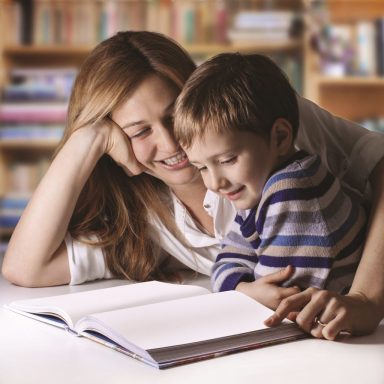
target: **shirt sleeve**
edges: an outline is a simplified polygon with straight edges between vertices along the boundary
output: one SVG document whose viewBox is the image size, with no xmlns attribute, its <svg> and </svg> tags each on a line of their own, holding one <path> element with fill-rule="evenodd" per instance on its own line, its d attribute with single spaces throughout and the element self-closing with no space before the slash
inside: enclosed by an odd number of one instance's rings
<svg viewBox="0 0 384 384">
<path fill-rule="evenodd" d="M 300 125 L 296 143 L 297 147 L 310 153 L 320 155 L 322 162 L 333 175 L 337 177 L 346 185 L 368 199 L 370 198 L 370 187 L 368 179 L 373 169 L 384 156 L 384 134 L 379 132 L 372 132 L 354 123 L 335 116 L 306 99 L 299 97 L 298 100 L 300 116 Z"/>
<path fill-rule="evenodd" d="M 241 233 L 239 224 L 234 220 L 232 224 L 232 229 L 225 238 L 223 242 L 223 247 L 216 260 L 212 268 L 211 279 L 212 290 L 215 292 L 234 290 L 239 283 L 243 281 L 249 282 L 254 281 L 254 270 L 257 263 L 257 257 L 254 250 L 249 242 L 244 239 Z"/>
<path fill-rule="evenodd" d="M 70 280 L 70 285 L 74 285 L 98 279 L 107 279 L 112 277 L 112 276 L 106 265 L 103 252 L 101 248 L 92 246 L 74 239 L 72 237 L 68 232 L 65 238 L 65 240 L 68 256 L 69 266 L 71 279 Z"/>
<path fill-rule="evenodd" d="M 350 284 L 360 257 L 365 225 L 365 215 L 359 201 L 344 193 L 339 181 L 322 165 L 319 156 L 310 156 L 300 162 L 296 162 L 270 178 L 264 190 L 264 194 L 259 206 L 256 228 L 260 234 L 261 240 L 258 250 L 258 263 L 255 269 L 255 279 L 277 271 L 290 265 L 294 267 L 294 274 L 281 285 L 285 286 L 297 285 L 302 288 L 312 287 L 321 288 L 328 287 L 339 292 Z M 332 286 L 327 285 L 332 281 Z"/>
</svg>

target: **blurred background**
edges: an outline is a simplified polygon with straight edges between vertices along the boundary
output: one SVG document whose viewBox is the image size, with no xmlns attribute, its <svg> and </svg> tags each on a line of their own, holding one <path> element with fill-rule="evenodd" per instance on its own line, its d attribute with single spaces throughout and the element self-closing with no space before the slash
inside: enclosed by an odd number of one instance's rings
<svg viewBox="0 0 384 384">
<path fill-rule="evenodd" d="M 121 30 L 147 30 L 160 32 L 175 39 L 184 46 L 198 64 L 211 56 L 224 51 L 257 52 L 266 54 L 273 58 L 287 74 L 298 93 L 310 99 L 337 115 L 358 122 L 370 130 L 384 131 L 384 0 L 137 0 L 0 0 L 0 253 L 4 251 L 8 239 L 32 193 L 49 165 L 51 157 L 63 133 L 68 99 L 77 71 L 85 57 L 96 44 Z"/>
</svg>

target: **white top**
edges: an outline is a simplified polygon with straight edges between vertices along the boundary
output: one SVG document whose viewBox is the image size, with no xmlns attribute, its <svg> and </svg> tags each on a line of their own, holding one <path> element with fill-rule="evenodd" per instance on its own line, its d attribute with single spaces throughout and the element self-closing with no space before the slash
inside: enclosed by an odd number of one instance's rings
<svg viewBox="0 0 384 384">
<path fill-rule="evenodd" d="M 323 162 L 335 176 L 341 179 L 343 183 L 354 190 L 368 200 L 370 199 L 370 187 L 368 181 L 368 177 L 375 166 L 384 155 L 384 134 L 375 132 L 371 132 L 351 122 L 335 117 L 315 104 L 303 98 L 299 98 L 300 126 L 296 143 L 297 147 L 310 153 L 319 154 Z M 177 225 L 192 247 L 188 248 L 169 232 L 165 226 L 157 219 L 152 219 L 152 224 L 156 233 L 160 233 L 160 244 L 163 249 L 185 265 L 203 274 L 208 275 L 219 250 L 219 243 L 229 229 L 235 214 L 235 209 L 229 201 L 208 191 L 203 205 L 214 221 L 215 238 L 201 232 L 181 202 L 173 195 L 174 211 Z M 71 279 L 70 284 L 79 284 L 87 281 L 112 277 L 105 264 L 102 250 L 74 240 L 68 234 L 65 239 L 67 247 Z"/>
</svg>

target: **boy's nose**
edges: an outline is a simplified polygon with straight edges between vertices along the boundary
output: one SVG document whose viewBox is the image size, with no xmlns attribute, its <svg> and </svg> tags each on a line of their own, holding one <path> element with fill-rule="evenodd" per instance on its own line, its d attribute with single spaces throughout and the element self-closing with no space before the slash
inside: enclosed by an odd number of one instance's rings
<svg viewBox="0 0 384 384">
<path fill-rule="evenodd" d="M 226 183 L 227 185 L 227 180 L 220 173 L 213 171 L 211 171 L 209 177 L 209 182 L 208 180 L 209 186 L 207 184 L 207 188 L 215 192 L 219 192 L 220 189 L 225 187 Z"/>
</svg>

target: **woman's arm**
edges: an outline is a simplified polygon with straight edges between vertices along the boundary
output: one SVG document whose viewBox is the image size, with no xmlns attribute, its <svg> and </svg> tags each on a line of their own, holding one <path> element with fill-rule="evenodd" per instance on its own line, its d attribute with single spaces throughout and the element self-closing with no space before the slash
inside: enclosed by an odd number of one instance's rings
<svg viewBox="0 0 384 384">
<path fill-rule="evenodd" d="M 8 280 L 18 285 L 32 287 L 65 284 L 70 281 L 70 275 L 67 252 L 64 239 L 68 229 L 68 225 L 80 193 L 86 181 L 90 175 L 100 157 L 105 153 L 109 154 L 120 164 L 129 164 L 128 159 L 135 158 L 130 155 L 130 146 L 121 144 L 128 140 L 120 129 L 103 124 L 97 127 L 85 127 L 74 132 L 67 141 L 55 158 L 36 190 L 13 233 L 3 262 L 2 273 Z M 134 163 L 130 168 L 131 174 L 140 172 Z"/>
<path fill-rule="evenodd" d="M 284 318 L 288 316 L 292 319 L 296 318 L 297 323 L 305 330 L 316 337 L 323 337 L 331 340 L 335 339 L 340 332 L 346 330 L 354 334 L 366 334 L 374 331 L 384 315 L 384 244 L 382 232 L 382 228 L 384 221 L 384 157 L 375 167 L 370 177 L 373 194 L 372 207 L 365 247 L 362 256 L 353 284 L 349 293 L 344 296 L 327 291 L 321 291 L 312 288 L 283 300 L 274 314 L 265 322 L 269 326 L 277 325 Z M 314 323 L 316 318 L 327 325 L 323 326 Z"/>
<path fill-rule="evenodd" d="M 18 285 L 27 286 L 43 286 L 64 284 L 70 281 L 69 267 L 64 239 L 72 213 L 80 193 L 86 181 L 103 152 L 101 137 L 97 135 L 95 130 L 83 129 L 73 133 L 56 157 L 32 197 L 12 235 L 3 263 L 2 271 L 5 278 Z"/>
</svg>

